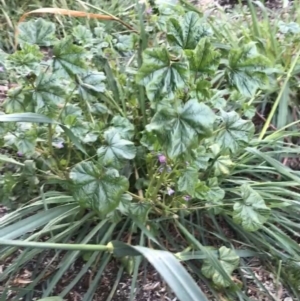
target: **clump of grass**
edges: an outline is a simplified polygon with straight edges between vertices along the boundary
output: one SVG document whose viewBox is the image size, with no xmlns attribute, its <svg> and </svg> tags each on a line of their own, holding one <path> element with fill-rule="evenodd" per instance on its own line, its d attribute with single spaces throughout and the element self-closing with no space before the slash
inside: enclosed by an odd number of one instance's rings
<svg viewBox="0 0 300 301">
<path fill-rule="evenodd" d="M 0 156 L 1 162 L 15 165 L 13 172 L 1 176 L 2 198 L 14 209 L 0 223 L 0 260 L 8 263 L 0 277 L 0 281 L 6 281 L 6 292 L 10 289 L 8 280 L 27 263 L 38 257 L 41 262 L 45 256 L 43 249 L 57 249 L 55 256 L 63 256 L 62 263 L 49 278 L 42 297 L 50 297 L 64 274 L 78 258 L 84 257 L 87 263 L 62 291 L 54 291 L 63 299 L 90 268 L 96 271 L 83 300 L 90 300 L 96 291 L 99 281 L 112 257 L 120 259 L 120 268 L 116 277 L 115 290 L 125 270 L 133 277 L 130 300 L 133 300 L 143 256 L 156 268 L 182 301 L 207 300 L 199 288 L 204 288 L 218 299 L 249 300 L 247 289 L 249 278 L 254 281 L 264 297 L 273 298 L 271 293 L 255 276 L 247 258 L 256 257 L 265 268 L 276 275 L 276 284 L 285 283 L 286 270 L 293 266 L 293 277 L 287 286 L 295 297 L 300 297 L 296 282 L 300 248 L 297 242 L 299 227 L 299 173 L 293 171 L 279 159 L 293 157 L 299 153 L 299 146 L 290 142 L 299 136 L 293 129 L 299 122 L 290 122 L 278 111 L 290 109 L 290 89 L 298 90 L 295 84 L 300 52 L 296 48 L 288 62 L 281 60 L 280 55 L 287 42 L 297 46 L 297 36 L 288 36 L 279 41 L 275 38 L 279 30 L 279 21 L 271 36 L 267 35 L 271 22 L 265 14 L 265 23 L 258 22 L 255 8 L 250 5 L 251 22 L 247 26 L 245 13 L 234 15 L 234 21 L 228 22 L 228 16 L 207 22 L 200 12 L 190 6 L 142 5 L 128 5 L 118 16 L 121 26 L 129 23 L 130 29 L 122 30 L 112 22 L 85 26 L 78 21 L 55 20 L 63 23 L 63 34 L 58 34 L 54 23 L 42 18 L 30 20 L 19 25 L 18 47 L 13 54 L 7 54 L 3 64 L 8 75 L 18 86 L 10 91 L 3 107 L 6 113 L 0 116 L 2 139 L 1 146 L 9 149 L 8 155 Z M 15 293 L 14 299 L 34 297 L 29 291 L 38 285 L 48 272 L 48 265 L 34 272 L 35 277 L 26 289 Z M 253 125 L 252 118 L 264 104 L 272 107 L 261 128 Z M 98 11 L 94 3 L 77 2 L 86 7 Z M 183 261 L 195 282 L 177 261 Z M 17 247 L 27 248 L 20 255 Z M 41 46 L 48 51 L 45 58 Z M 50 12 L 45 8 L 36 12 Z M 278 114 L 278 123 L 273 123 Z M 108 297 L 112 298 L 114 289 Z"/>
</svg>

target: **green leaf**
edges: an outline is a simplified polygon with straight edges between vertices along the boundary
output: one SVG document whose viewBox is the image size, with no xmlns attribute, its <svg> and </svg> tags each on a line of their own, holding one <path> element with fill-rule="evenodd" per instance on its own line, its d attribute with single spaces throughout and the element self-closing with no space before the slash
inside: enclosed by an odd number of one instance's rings
<svg viewBox="0 0 300 301">
<path fill-rule="evenodd" d="M 109 109 L 108 110 L 107 106 L 101 103 L 94 103 L 91 109 L 91 113 L 95 115 L 95 116 L 100 115 L 104 115 L 110 113 L 111 113 Z"/>
<path fill-rule="evenodd" d="M 134 216 L 135 218 L 143 223 L 145 223 L 147 219 L 147 216 L 150 210 L 151 210 L 151 206 L 149 203 L 145 202 L 140 202 L 136 203 L 131 203 L 130 206 L 129 210 L 130 214 Z"/>
<path fill-rule="evenodd" d="M 124 35 L 120 34 L 117 36 L 117 40 L 114 44 L 114 46 L 118 51 L 123 52 L 129 51 L 133 49 L 134 48 L 135 36 L 131 35 Z"/>
<path fill-rule="evenodd" d="M 212 96 L 212 91 L 211 82 L 202 78 L 203 77 L 199 77 L 196 81 L 193 88 L 191 89 L 190 93 L 190 97 L 192 98 L 196 98 L 200 100 L 205 100 L 209 99 L 210 100 Z"/>
<path fill-rule="evenodd" d="M 7 57 L 7 68 L 16 70 L 17 73 L 23 76 L 26 76 L 31 72 L 39 73 L 40 69 L 40 64 L 42 57 L 43 59 L 43 55 L 40 51 L 38 46 L 34 45 L 24 44 L 21 50 L 19 50 L 12 54 Z"/>
<path fill-rule="evenodd" d="M 87 153 L 85 149 L 82 145 L 80 141 L 79 140 L 69 128 L 62 124 L 59 124 L 62 129 L 63 129 L 65 133 L 69 138 L 72 143 L 73 141 L 73 143 L 77 148 L 78 149 L 83 153 L 87 155 Z"/>
<path fill-rule="evenodd" d="M 231 85 L 237 88 L 242 95 L 249 97 L 253 97 L 258 88 L 264 88 L 268 82 L 267 69 L 270 65 L 269 59 L 258 53 L 254 42 L 251 42 L 237 49 L 232 49 L 229 54 L 229 64 L 226 73 L 230 85 Z"/>
<path fill-rule="evenodd" d="M 114 255 L 118 257 L 131 256 L 137 256 L 142 255 L 149 261 L 162 277 L 177 296 L 179 300 L 184 301 L 208 301 L 204 294 L 201 290 L 198 285 L 190 275 L 184 268 L 174 255 L 169 252 L 165 251 L 160 251 L 147 248 L 139 246 L 132 246 L 116 241 L 112 241 L 113 247 Z"/>
<path fill-rule="evenodd" d="M 190 70 L 195 71 L 193 72 L 198 72 L 201 74 L 205 73 L 206 74 L 214 74 L 214 73 L 217 69 L 219 65 L 220 56 L 219 52 L 217 52 L 211 44 L 209 38 L 205 38 L 207 37 L 201 39 L 197 45 L 195 50 L 186 50 L 185 52 L 189 61 Z"/>
<path fill-rule="evenodd" d="M 208 184 L 209 190 L 206 195 L 206 200 L 210 202 L 215 202 L 219 201 L 223 199 L 225 195 L 225 191 L 218 186 L 218 182 L 217 178 L 211 178 L 208 180 Z"/>
<path fill-rule="evenodd" d="M 300 27 L 298 23 L 294 22 L 292 22 L 286 23 L 280 20 L 278 23 L 279 31 L 284 34 L 296 34 L 300 33 Z"/>
<path fill-rule="evenodd" d="M 92 72 L 86 72 L 83 74 L 81 74 L 80 81 L 78 85 L 78 92 L 82 99 L 86 101 L 90 101 L 94 100 L 95 96 L 97 96 L 97 93 L 104 92 L 106 88 L 104 82 L 105 78 L 106 78 L 103 72 L 98 72 L 94 71 Z"/>
<path fill-rule="evenodd" d="M 244 103 L 242 107 L 243 111 L 243 115 L 247 118 L 251 120 L 255 115 L 256 113 L 256 107 L 253 105 L 249 105 L 248 103 Z"/>
<path fill-rule="evenodd" d="M 54 297 L 48 297 L 36 300 L 37 301 L 63 301 L 65 300 L 61 297 L 57 296 L 52 296 Z"/>
<path fill-rule="evenodd" d="M 209 101 L 211 103 L 212 107 L 218 110 L 221 110 L 225 108 L 227 104 L 227 102 L 224 98 L 222 94 L 223 93 L 218 92 L 210 98 Z"/>
<path fill-rule="evenodd" d="M 186 251 L 180 252 L 175 254 L 176 258 L 177 258 L 181 261 L 196 260 L 202 260 L 208 258 L 207 253 L 202 251 L 197 251 L 193 250 L 190 252 Z M 262 255 L 262 252 L 257 252 L 247 249 L 241 249 L 243 250 L 236 249 L 235 252 L 240 258 L 244 258 L 257 256 Z M 210 255 L 213 255 L 218 256 L 219 250 L 212 250 L 212 249 L 208 251 L 212 254 Z"/>
<path fill-rule="evenodd" d="M 151 151 L 158 152 L 160 149 L 161 151 L 161 145 L 159 142 L 157 135 L 153 132 L 144 131 L 142 137 L 140 141 L 142 146 L 143 145 L 146 148 Z"/>
<path fill-rule="evenodd" d="M 15 144 L 18 150 L 19 151 L 23 154 L 26 154 L 31 155 L 35 152 L 36 142 L 36 138 L 37 138 L 34 132 L 31 131 L 31 132 L 22 133 L 17 135 L 15 142 Z"/>
<path fill-rule="evenodd" d="M 222 199 L 223 201 L 225 195 L 225 191 L 219 187 L 217 178 L 210 178 L 208 181 L 208 185 L 209 189 L 204 195 L 204 199 L 207 201 L 206 206 L 210 207 L 209 210 L 211 210 L 214 214 L 218 214 L 222 212 L 222 206 L 223 204 Z"/>
<path fill-rule="evenodd" d="M 86 135 L 87 135 L 89 131 L 88 122 L 81 120 L 75 117 L 76 116 L 68 115 L 64 120 L 65 123 L 70 129 L 77 138 L 78 139 L 82 141 L 84 140 L 85 136 Z"/>
<path fill-rule="evenodd" d="M 24 112 L 26 109 L 26 103 L 23 91 L 23 86 L 19 87 L 9 90 L 8 95 L 4 103 L 5 111 L 7 113 L 13 113 Z"/>
<path fill-rule="evenodd" d="M 113 127 L 113 128 L 117 129 L 121 137 L 121 138 L 126 139 L 128 140 L 133 138 L 134 134 L 134 125 L 126 118 L 119 116 L 114 116 L 111 122 L 111 124 Z"/>
<path fill-rule="evenodd" d="M 31 155 L 35 152 L 36 141 L 37 137 L 36 135 L 36 131 L 32 126 L 31 124 L 25 123 L 18 123 L 14 132 L 12 133 L 10 132 L 5 135 L 4 136 L 5 146 L 10 146 L 14 145 L 22 154 Z"/>
<path fill-rule="evenodd" d="M 4 51 L 1 49 L 0 50 L 0 66 L 3 67 L 4 67 L 6 58 L 7 58 L 8 54 Z"/>
<path fill-rule="evenodd" d="M 234 251 L 224 246 L 222 246 L 219 250 L 218 261 L 220 265 L 228 275 L 229 276 L 231 276 L 232 272 L 238 267 L 239 263 L 239 258 Z M 210 260 L 207 259 L 203 261 L 203 265 L 201 269 L 202 272 L 205 277 L 212 279 L 213 282 L 219 287 L 228 287 L 230 284 L 230 282 L 222 276 L 222 275 L 214 266 L 210 261 Z"/>
<path fill-rule="evenodd" d="M 233 209 L 233 219 L 235 223 L 241 224 L 244 229 L 249 232 L 256 231 L 262 227 L 262 226 L 267 220 L 270 214 L 270 208 L 266 206 L 265 202 L 258 192 L 254 191 L 248 184 L 243 184 L 241 187 L 241 193 L 242 201 L 235 203 Z"/>
<path fill-rule="evenodd" d="M 214 163 L 213 168 L 214 166 L 214 172 L 215 176 L 225 175 L 229 175 L 230 173 L 230 168 L 235 165 L 234 164 L 231 160 L 229 156 L 218 156 Z"/>
<path fill-rule="evenodd" d="M 12 207 L 12 202 L 14 199 L 14 195 L 15 189 L 18 184 L 19 181 L 16 181 L 16 177 L 14 174 L 6 172 L 5 174 L 0 176 L 0 201 L 2 205 L 3 206 Z M 19 197 L 19 201 L 21 200 Z"/>
<path fill-rule="evenodd" d="M 131 195 L 125 193 L 121 196 L 120 201 L 117 208 L 115 208 L 123 214 L 121 215 L 128 215 L 130 210 L 130 207 L 132 199 Z"/>
<path fill-rule="evenodd" d="M 215 114 L 209 107 L 202 103 L 198 103 L 197 99 L 190 99 L 183 107 L 179 105 L 176 109 L 162 108 L 156 113 L 152 119 L 151 123 L 146 126 L 147 131 L 156 133 L 161 144 L 170 158 L 174 158 L 183 153 L 188 149 L 190 150 L 192 144 L 196 144 L 198 139 L 210 136 L 212 134 L 212 130 L 215 119 Z"/>
<path fill-rule="evenodd" d="M 88 208 L 100 213 L 101 215 L 105 215 L 117 208 L 121 200 L 123 193 L 127 191 L 129 186 L 128 180 L 124 177 L 119 175 L 118 171 L 114 169 L 106 169 L 102 166 L 100 164 L 96 165 L 91 162 L 81 162 L 71 169 L 70 178 L 74 184 L 74 188 L 73 193 L 74 197 L 83 207 Z"/>
<path fill-rule="evenodd" d="M 209 189 L 204 182 L 203 182 L 199 180 L 195 188 L 195 193 L 190 195 L 191 197 L 199 199 L 203 199 L 203 196 L 207 193 Z"/>
<path fill-rule="evenodd" d="M 121 137 L 116 129 L 109 129 L 104 134 L 104 138 L 108 146 L 103 146 L 98 149 L 97 152 L 99 159 L 103 164 L 107 165 L 111 165 L 119 168 L 123 161 L 127 160 L 131 160 L 135 157 L 136 153 L 136 149 L 134 143 L 130 141 L 121 138 Z"/>
<path fill-rule="evenodd" d="M 223 149 L 229 149 L 233 153 L 235 153 L 243 147 L 246 147 L 249 142 L 254 134 L 254 126 L 252 122 L 241 119 L 236 112 L 232 111 L 228 113 L 221 110 L 221 116 L 223 120 L 222 124 L 220 125 L 220 129 L 217 133 L 215 140 L 221 147 Z"/>
<path fill-rule="evenodd" d="M 41 228 L 58 217 L 63 215 L 67 212 L 76 208 L 74 204 L 69 204 L 65 205 L 61 205 L 54 207 L 50 208 L 47 210 L 43 210 L 26 217 L 22 219 L 17 220 L 7 226 L 1 227 L 0 231 L 0 235 L 1 239 L 9 239 L 14 240 L 25 235 L 38 229 Z M 28 212 L 32 212 L 32 210 Z"/>
<path fill-rule="evenodd" d="M 19 162 L 12 158 L 6 155 L 0 154 L 0 162 L 10 163 L 18 166 L 24 166 L 24 164 Z"/>
<path fill-rule="evenodd" d="M 203 199 L 203 195 L 205 195 L 208 190 L 208 188 L 204 183 L 199 180 L 199 177 L 198 170 L 191 166 L 188 166 L 184 171 L 182 175 L 183 176 L 180 176 L 177 183 L 178 188 L 177 186 L 178 191 L 185 192 L 183 193 L 187 194 L 192 197 L 195 198 Z"/>
<path fill-rule="evenodd" d="M 197 183 L 199 182 L 199 175 L 197 169 L 194 168 L 190 166 L 188 166 L 178 180 L 178 189 L 179 191 L 188 193 L 190 195 L 194 195 Z"/>
<path fill-rule="evenodd" d="M 24 165 L 23 171 L 22 172 L 22 176 L 28 183 L 31 187 L 36 187 L 36 186 L 39 182 L 39 180 L 36 174 L 36 165 L 34 161 L 32 160 L 25 160 Z"/>
<path fill-rule="evenodd" d="M 87 26 L 79 25 L 75 27 L 74 27 L 72 31 L 72 35 L 73 35 L 76 41 L 85 47 L 91 47 L 93 44 L 93 34 L 90 29 L 87 28 Z"/>
<path fill-rule="evenodd" d="M 174 98 L 174 92 L 185 87 L 189 79 L 189 74 L 188 63 L 185 57 L 181 53 L 177 58 L 173 58 L 166 48 L 162 47 L 163 48 L 158 48 L 146 49 L 143 54 L 143 64 L 138 72 L 137 79 L 138 82 L 146 87 L 147 95 L 150 101 L 158 101 L 164 96 L 170 99 Z"/>
<path fill-rule="evenodd" d="M 36 103 L 36 112 L 39 113 L 54 117 L 54 113 L 57 112 L 58 105 L 65 103 L 65 93 L 62 87 L 58 83 L 56 77 L 53 75 L 49 75 L 45 73 L 41 73 L 37 78 L 34 85 L 34 89 L 32 93 L 32 98 Z"/>
<path fill-rule="evenodd" d="M 174 45 L 178 46 L 183 49 L 194 49 L 201 38 L 209 34 L 206 29 L 201 23 L 201 19 L 200 19 L 198 14 L 194 12 L 187 12 L 183 18 L 170 18 L 167 23 L 167 35 L 168 41 Z"/>
<path fill-rule="evenodd" d="M 198 169 L 202 170 L 206 170 L 208 166 L 208 162 L 211 157 L 211 155 L 207 153 L 205 148 L 203 146 L 199 146 L 197 149 L 193 150 L 191 155 L 192 157 L 192 164 L 196 166 Z"/>
<path fill-rule="evenodd" d="M 21 122 L 36 123 L 57 124 L 63 129 L 65 133 L 78 149 L 82 151 L 85 154 L 87 154 L 84 148 L 78 140 L 78 138 L 74 135 L 72 131 L 64 125 L 57 122 L 43 115 L 35 113 L 18 113 L 14 114 L 8 114 L 0 115 L 0 122 Z"/>
<path fill-rule="evenodd" d="M 64 107 L 61 112 L 61 120 L 65 120 L 68 116 L 74 116 L 78 120 L 82 119 L 82 117 L 83 113 L 81 108 L 76 104 L 73 104 L 67 103 Z"/>
<path fill-rule="evenodd" d="M 61 40 L 54 45 L 53 52 L 53 73 L 58 72 L 56 73 L 61 74 L 64 76 L 72 76 L 76 74 L 84 72 L 84 57 L 85 53 L 83 48 L 79 46 L 73 44 L 72 38 L 68 37 Z"/>
<path fill-rule="evenodd" d="M 99 133 L 95 132 L 90 132 L 86 133 L 84 137 L 81 137 L 81 141 L 86 144 L 92 143 L 97 141 L 98 137 L 99 137 Z"/>
<path fill-rule="evenodd" d="M 18 28 L 19 32 L 18 39 L 21 45 L 25 43 L 34 44 L 41 46 L 48 46 L 53 45 L 54 41 L 56 40 L 55 37 L 55 24 L 51 22 L 47 21 L 42 18 L 38 18 L 37 20 L 31 20 L 27 22 L 23 22 L 19 24 Z"/>
</svg>

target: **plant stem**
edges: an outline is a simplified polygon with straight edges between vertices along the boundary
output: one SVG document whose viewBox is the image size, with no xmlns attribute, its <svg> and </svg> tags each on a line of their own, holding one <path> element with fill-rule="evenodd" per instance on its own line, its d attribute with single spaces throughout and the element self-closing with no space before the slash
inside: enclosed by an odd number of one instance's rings
<svg viewBox="0 0 300 301">
<path fill-rule="evenodd" d="M 111 247 L 106 245 L 81 244 L 65 244 L 57 243 L 35 242 L 29 242 L 18 240 L 14 240 L 0 239 L 0 245 L 7 246 L 27 247 L 29 248 L 50 249 L 70 250 L 93 251 L 113 251 Z"/>
<path fill-rule="evenodd" d="M 56 162 L 56 166 L 60 172 L 62 170 L 59 159 L 56 156 L 53 148 L 52 141 L 52 134 L 53 136 L 52 125 L 50 124 L 48 124 L 48 138 L 49 150 L 51 155 L 55 161 Z"/>
<path fill-rule="evenodd" d="M 147 48 L 148 41 L 147 36 L 145 29 L 143 16 L 142 11 L 141 4 L 136 0 L 136 7 L 137 7 L 140 26 L 140 36 L 138 54 L 138 64 L 139 68 L 141 67 L 142 63 L 142 55 L 143 51 Z M 145 91 L 144 87 L 140 86 L 139 87 L 139 103 L 141 112 L 143 119 L 143 123 L 144 127 L 145 127 L 147 123 L 146 114 L 145 103 L 146 99 L 145 95 Z"/>
<path fill-rule="evenodd" d="M 110 94 L 106 92 L 107 93 L 102 94 L 104 95 L 106 99 L 105 99 L 108 103 L 116 108 L 122 116 L 123 117 L 127 118 L 126 117 L 126 111 L 123 111 L 116 102 L 111 96 L 112 95 L 108 95 Z M 107 101 L 108 100 L 110 101 Z"/>
<path fill-rule="evenodd" d="M 51 155 L 54 156 L 54 152 L 52 142 L 52 125 L 50 124 L 48 124 L 48 144 L 50 145 L 48 145 L 50 152 Z"/>
<path fill-rule="evenodd" d="M 125 192 L 128 193 L 130 195 L 135 199 L 136 199 L 140 201 L 146 201 L 146 199 L 139 196 L 130 192 L 130 191 Z"/>
<path fill-rule="evenodd" d="M 262 140 L 265 135 L 268 128 L 279 104 L 285 90 L 285 88 L 289 81 L 295 68 L 299 58 L 300 54 L 300 50 L 298 50 L 293 62 L 288 72 L 286 77 L 279 94 L 278 95 L 272 107 L 271 111 L 268 116 L 267 120 L 260 134 L 258 139 L 259 141 Z"/>
</svg>

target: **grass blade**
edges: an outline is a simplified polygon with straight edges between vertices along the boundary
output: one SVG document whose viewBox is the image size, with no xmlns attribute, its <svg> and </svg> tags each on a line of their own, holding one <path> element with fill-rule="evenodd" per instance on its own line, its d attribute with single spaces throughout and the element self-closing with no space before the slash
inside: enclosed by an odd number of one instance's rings
<svg viewBox="0 0 300 301">
<path fill-rule="evenodd" d="M 121 242 L 112 242 L 114 249 L 114 255 L 122 257 L 128 255 L 130 256 L 135 253 L 137 255 L 143 255 L 155 268 L 160 274 L 181 301 L 208 301 L 208 300 L 197 284 L 179 262 L 174 255 L 169 252 L 150 249 L 145 247 L 127 245 Z"/>
<path fill-rule="evenodd" d="M 1 239 L 10 240 L 17 238 L 46 224 L 51 221 L 56 217 L 61 214 L 75 208 L 75 205 L 66 205 L 58 207 L 49 209 L 50 210 L 40 212 L 27 218 L 21 220 L 15 223 L 4 228 L 0 229 L 0 235 Z"/>
<path fill-rule="evenodd" d="M 287 84 L 288 86 L 289 81 L 292 76 L 294 70 L 298 62 L 299 56 L 300 56 L 300 52 L 299 47 L 292 63 L 290 68 L 286 76 L 285 80 L 279 93 L 272 107 L 271 111 L 268 116 L 266 121 L 260 134 L 258 139 L 261 140 L 262 140 L 266 133 L 268 129 L 275 114 L 277 108 L 279 104 L 281 99 L 284 94 Z"/>
<path fill-rule="evenodd" d="M 69 128 L 68 128 L 64 125 L 59 123 L 56 121 L 49 118 L 48 117 L 41 114 L 33 113 L 12 113 L 14 114 L 10 114 L 0 115 L 0 122 L 23 122 L 36 123 L 40 123 L 53 124 L 61 126 L 65 133 L 78 149 L 82 151 L 83 153 L 87 155 L 87 153 L 85 149 L 78 139 Z"/>
</svg>

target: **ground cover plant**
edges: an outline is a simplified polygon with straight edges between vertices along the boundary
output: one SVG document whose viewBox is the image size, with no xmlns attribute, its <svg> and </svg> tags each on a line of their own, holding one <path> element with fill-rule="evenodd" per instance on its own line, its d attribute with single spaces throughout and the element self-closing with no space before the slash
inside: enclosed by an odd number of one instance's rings
<svg viewBox="0 0 300 301">
<path fill-rule="evenodd" d="M 136 282 L 144 256 L 158 271 L 180 300 L 251 300 L 248 292 L 249 278 L 260 291 L 261 296 L 274 300 L 279 299 L 264 287 L 251 268 L 251 259 L 255 258 L 276 276 L 277 286 L 284 284 L 292 296 L 299 297 L 299 172 L 291 170 L 281 158 L 291 158 L 299 154 L 298 133 L 292 130 L 298 125 L 298 120 L 288 120 L 281 110 L 288 111 L 298 90 L 299 50 L 296 46 L 300 32 L 292 21 L 275 24 L 271 37 L 264 31 L 271 22 L 266 13 L 264 24 L 257 22 L 254 7 L 250 5 L 252 22 L 245 26 L 246 16 L 241 12 L 237 21 L 239 30 L 233 31 L 229 22 L 208 18 L 194 7 L 184 2 L 179 5 L 136 3 L 125 8 L 123 22 L 77 21 L 63 33 L 58 23 L 46 16 L 26 20 L 18 25 L 17 47 L 13 53 L 2 51 L 0 55 L 1 76 L 15 85 L 9 91 L 0 116 L 1 144 L 1 203 L 11 208 L 11 212 L 0 220 L 0 263 L 4 262 L 0 282 L 5 283 L 1 300 L 6 300 L 13 289 L 12 300 L 34 298 L 33 288 L 38 288 L 42 297 L 65 298 L 90 268 L 95 272 L 82 300 L 92 300 L 102 275 L 110 261 L 117 257 L 120 269 L 108 301 L 112 299 L 124 271 L 133 276 L 130 300 L 134 299 Z M 15 289 L 13 279 L 31 261 L 42 262 L 49 257 L 49 249 L 55 250 L 51 255 L 52 261 L 60 257 L 60 263 L 45 281 L 51 264 L 34 266 L 30 283 Z M 84 258 L 85 265 L 60 292 L 56 290 L 58 282 L 75 261 Z M 271 112 L 263 122 L 263 127 L 255 126 L 252 121 L 257 109 L 269 107 Z M 84 3 L 97 13 L 95 5 Z M 291 107 L 297 113 L 297 103 Z M 274 38 L 281 33 L 280 39 Z"/>
</svg>

